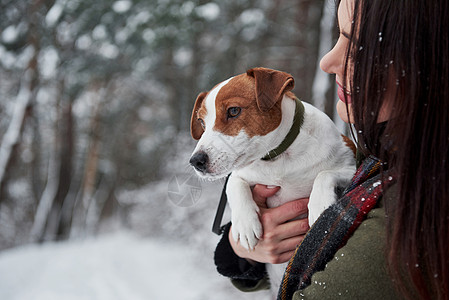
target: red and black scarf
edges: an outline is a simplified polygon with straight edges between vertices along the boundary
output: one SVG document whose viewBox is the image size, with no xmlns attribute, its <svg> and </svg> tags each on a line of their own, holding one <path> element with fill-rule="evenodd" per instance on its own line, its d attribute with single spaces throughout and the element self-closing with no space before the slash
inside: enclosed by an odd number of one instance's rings
<svg viewBox="0 0 449 300">
<path fill-rule="evenodd" d="M 284 300 L 291 299 L 295 291 L 302 289 L 310 285 L 312 276 L 315 272 L 324 270 L 326 264 L 331 260 L 338 249 L 345 245 L 349 238 L 366 217 L 368 213 L 377 203 L 382 194 L 394 181 L 393 177 L 389 176 L 387 172 L 380 173 L 381 162 L 376 158 L 371 156 L 365 159 L 355 174 L 350 185 L 345 190 L 342 197 L 334 204 L 324 211 L 311 228 L 300 245 L 296 249 L 295 253 L 290 260 L 283 277 L 278 295 L 278 300 Z"/>
</svg>

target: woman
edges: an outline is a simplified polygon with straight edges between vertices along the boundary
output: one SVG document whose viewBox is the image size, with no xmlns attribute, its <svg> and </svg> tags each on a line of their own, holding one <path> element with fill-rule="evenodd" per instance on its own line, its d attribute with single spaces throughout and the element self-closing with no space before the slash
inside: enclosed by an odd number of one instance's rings
<svg viewBox="0 0 449 300">
<path fill-rule="evenodd" d="M 360 152 L 366 157 L 374 155 L 382 161 L 381 177 L 395 178 L 397 183 L 389 189 L 385 188 L 383 199 L 377 203 L 344 246 L 339 249 L 324 269 L 313 274 L 307 286 L 293 293 L 293 299 L 334 299 L 341 296 L 347 299 L 381 299 L 449 299 L 449 180 L 448 176 L 449 146 L 449 6 L 448 0 L 362 0 L 338 0 L 338 25 L 340 33 L 336 46 L 321 60 L 321 67 L 325 72 L 336 75 L 339 100 L 337 110 L 342 120 L 355 124 Z M 263 284 L 263 262 L 278 263 L 287 261 L 296 245 L 302 240 L 306 227 L 304 220 L 285 223 L 286 217 L 291 218 L 302 214 L 306 208 L 307 199 L 301 199 L 274 209 L 262 209 L 261 216 L 265 235 L 253 253 L 244 250 L 230 238 L 221 240 L 216 252 L 216 263 L 220 272 L 232 278 L 235 285 L 244 290 L 260 289 Z M 254 189 L 254 198 L 263 206 L 265 198 L 277 191 L 257 185 Z M 236 258 L 235 254 L 246 260 Z"/>
</svg>

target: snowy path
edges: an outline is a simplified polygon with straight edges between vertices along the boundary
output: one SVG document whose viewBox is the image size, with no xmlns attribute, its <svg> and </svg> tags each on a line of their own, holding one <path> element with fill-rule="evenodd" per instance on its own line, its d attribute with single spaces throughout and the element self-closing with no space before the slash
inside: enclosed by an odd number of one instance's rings
<svg viewBox="0 0 449 300">
<path fill-rule="evenodd" d="M 214 269 L 211 254 L 206 255 L 189 250 L 187 246 L 140 238 L 128 233 L 121 233 L 83 241 L 73 241 L 61 243 L 50 243 L 39 246 L 33 245 L 0 252 L 0 299 L 5 300 L 135 300 L 160 300 L 181 299 L 186 300 L 257 299 L 267 299 L 264 293 L 248 294 L 241 293 L 232 288 L 227 280 L 219 276 Z"/>
</svg>

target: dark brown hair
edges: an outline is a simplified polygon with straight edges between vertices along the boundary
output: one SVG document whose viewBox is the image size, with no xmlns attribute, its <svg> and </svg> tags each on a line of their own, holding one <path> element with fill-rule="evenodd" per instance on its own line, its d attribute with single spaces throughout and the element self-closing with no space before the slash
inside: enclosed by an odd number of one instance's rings
<svg viewBox="0 0 449 300">
<path fill-rule="evenodd" d="M 360 145 L 365 152 L 376 155 L 385 161 L 398 180 L 398 196 L 396 201 L 386 203 L 388 247 L 387 259 L 391 273 L 401 292 L 409 297 L 427 299 L 449 299 L 449 131 L 449 1 L 445 0 L 354 0 L 354 20 L 347 55 L 345 73 L 353 74 L 345 85 L 350 87 L 352 100 L 353 120 Z M 379 112 L 384 105 L 388 106 L 391 114 L 386 126 L 378 126 Z M 387 92 L 391 97 L 385 98 Z"/>
</svg>

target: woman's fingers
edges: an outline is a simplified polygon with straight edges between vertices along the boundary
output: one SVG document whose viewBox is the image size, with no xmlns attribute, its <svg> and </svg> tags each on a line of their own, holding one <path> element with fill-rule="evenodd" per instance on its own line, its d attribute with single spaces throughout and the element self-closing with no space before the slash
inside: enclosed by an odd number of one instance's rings
<svg viewBox="0 0 449 300">
<path fill-rule="evenodd" d="M 302 241 L 309 228 L 307 219 L 293 221 L 280 225 L 269 231 L 265 231 L 259 243 L 265 247 L 270 252 L 278 254 L 287 251 L 295 249 L 298 244 Z"/>
<path fill-rule="evenodd" d="M 254 194 L 258 195 L 258 196 L 266 198 L 269 197 L 273 196 L 280 188 L 279 186 L 269 186 L 258 184 L 256 184 L 253 189 Z"/>
<path fill-rule="evenodd" d="M 290 259 L 297 247 L 303 240 L 304 236 L 296 236 L 296 237 L 284 240 L 276 244 L 275 247 L 264 247 L 266 260 L 267 262 L 275 264 L 286 262 Z"/>
<path fill-rule="evenodd" d="M 298 217 L 302 215 L 307 214 L 308 210 L 307 205 L 309 200 L 308 198 L 300 199 L 288 202 L 278 207 L 269 210 L 262 214 L 261 219 L 262 223 L 265 229 L 265 225 L 272 226 L 276 226 Z"/>
<path fill-rule="evenodd" d="M 258 206 L 263 208 L 267 208 L 266 202 L 267 198 L 272 196 L 276 194 L 279 191 L 280 187 L 269 187 L 265 185 L 262 185 L 258 184 L 253 187 L 252 193 L 253 191 L 253 198 L 254 200 Z"/>
</svg>

